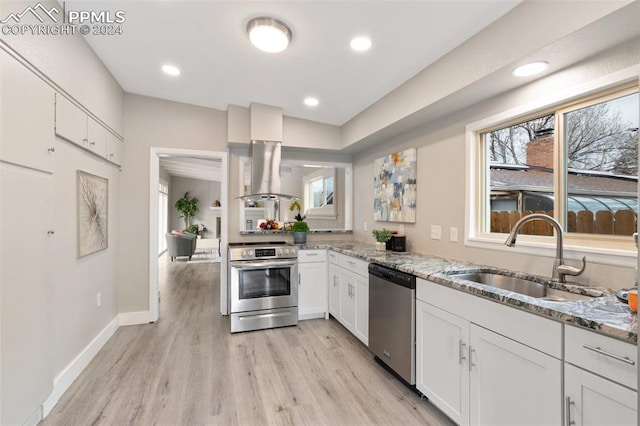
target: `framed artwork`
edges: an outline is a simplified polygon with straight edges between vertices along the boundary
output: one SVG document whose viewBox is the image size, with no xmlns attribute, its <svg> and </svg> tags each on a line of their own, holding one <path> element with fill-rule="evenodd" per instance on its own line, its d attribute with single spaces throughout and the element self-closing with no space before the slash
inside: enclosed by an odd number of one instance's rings
<svg viewBox="0 0 640 426">
<path fill-rule="evenodd" d="M 108 248 L 108 179 L 100 177 L 77 169 L 77 257 L 79 258 Z"/>
<path fill-rule="evenodd" d="M 412 148 L 397 152 L 384 157 L 379 158 L 374 161 L 374 220 L 396 222 L 415 223 L 416 213 L 416 203 L 417 167 L 416 163 L 417 155 L 417 148 Z"/>
</svg>

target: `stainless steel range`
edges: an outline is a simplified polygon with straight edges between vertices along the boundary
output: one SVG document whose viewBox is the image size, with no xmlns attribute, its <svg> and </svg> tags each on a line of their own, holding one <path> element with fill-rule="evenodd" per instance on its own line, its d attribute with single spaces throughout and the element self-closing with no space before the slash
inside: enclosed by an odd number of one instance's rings
<svg viewBox="0 0 640 426">
<path fill-rule="evenodd" d="M 298 282 L 297 249 L 282 241 L 265 243 L 229 243 L 229 286 L 228 290 L 232 333 L 246 331 L 294 325 L 298 324 Z"/>
</svg>

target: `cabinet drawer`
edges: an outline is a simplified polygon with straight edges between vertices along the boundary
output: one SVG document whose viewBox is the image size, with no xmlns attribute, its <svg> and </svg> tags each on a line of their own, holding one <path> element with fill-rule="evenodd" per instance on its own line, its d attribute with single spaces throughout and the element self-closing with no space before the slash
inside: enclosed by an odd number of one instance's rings
<svg viewBox="0 0 640 426">
<path fill-rule="evenodd" d="M 317 262 L 325 262 L 327 259 L 327 250 L 298 250 L 298 263 Z"/>
<path fill-rule="evenodd" d="M 368 262 L 345 255 L 339 254 L 338 262 L 339 266 L 355 273 L 361 276 L 368 278 Z"/>
<path fill-rule="evenodd" d="M 328 254 L 328 256 L 329 262 L 337 265 L 338 263 L 338 256 L 339 256 L 337 252 L 331 251 L 329 249 Z"/>
<path fill-rule="evenodd" d="M 637 350 L 636 346 L 583 329 L 571 326 L 565 326 L 565 361 L 590 371 L 631 388 L 637 390 Z"/>
</svg>

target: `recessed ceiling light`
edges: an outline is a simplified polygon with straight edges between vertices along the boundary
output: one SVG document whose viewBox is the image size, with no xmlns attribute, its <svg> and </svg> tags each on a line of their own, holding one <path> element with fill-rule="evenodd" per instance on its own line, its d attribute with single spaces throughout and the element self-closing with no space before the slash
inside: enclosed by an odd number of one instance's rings
<svg viewBox="0 0 640 426">
<path fill-rule="evenodd" d="M 261 17 L 250 20 L 247 26 L 247 32 L 252 43 L 255 47 L 263 51 L 271 53 L 277 53 L 286 49 L 291 41 L 292 37 L 292 33 L 289 27 L 284 23 L 274 18 L 268 17 Z"/>
<path fill-rule="evenodd" d="M 316 98 L 312 97 L 308 97 L 304 99 L 304 104 L 308 106 L 313 107 L 317 106 L 319 104 L 319 100 Z"/>
<path fill-rule="evenodd" d="M 357 37 L 356 37 L 351 40 L 350 45 L 353 50 L 361 52 L 366 51 L 370 49 L 372 44 L 371 40 L 367 37 L 361 36 Z"/>
<path fill-rule="evenodd" d="M 520 77 L 529 76 L 537 74 L 545 70 L 549 66 L 548 62 L 541 61 L 537 62 L 529 63 L 516 68 L 512 71 L 512 75 Z"/>
<path fill-rule="evenodd" d="M 166 64 L 162 66 L 162 71 L 167 74 L 172 76 L 176 76 L 180 75 L 181 71 L 176 67 L 172 65 Z"/>
</svg>

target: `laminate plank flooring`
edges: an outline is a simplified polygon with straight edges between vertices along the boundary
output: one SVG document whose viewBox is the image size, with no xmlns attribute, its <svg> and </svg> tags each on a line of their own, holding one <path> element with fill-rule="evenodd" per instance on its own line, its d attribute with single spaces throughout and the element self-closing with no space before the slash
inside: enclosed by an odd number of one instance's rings
<svg viewBox="0 0 640 426">
<path fill-rule="evenodd" d="M 160 320 L 153 324 L 121 327 L 71 386 L 41 425 L 387 425 L 429 425 L 452 424 L 449 420 L 429 403 L 404 386 L 376 363 L 368 349 L 334 319 L 301 321 L 299 326 L 235 334 L 230 334 L 229 318 L 219 315 L 219 264 L 188 264 L 184 261 L 168 262 L 164 256 L 160 263 Z"/>
</svg>

